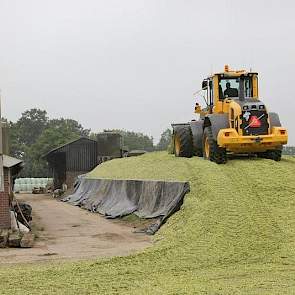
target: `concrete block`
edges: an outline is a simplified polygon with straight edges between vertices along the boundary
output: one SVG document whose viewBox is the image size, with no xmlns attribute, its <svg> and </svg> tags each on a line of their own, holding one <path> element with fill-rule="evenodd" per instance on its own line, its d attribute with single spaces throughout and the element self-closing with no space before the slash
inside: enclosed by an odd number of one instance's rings
<svg viewBox="0 0 295 295">
<path fill-rule="evenodd" d="M 9 247 L 20 247 L 20 243 L 22 236 L 19 232 L 12 232 L 11 234 L 10 232 L 8 239 L 8 243 Z"/>
<path fill-rule="evenodd" d="M 24 233 L 22 238 L 20 242 L 20 247 L 25 248 L 32 248 L 34 244 L 34 241 L 35 237 L 33 233 L 29 232 L 28 233 Z"/>
<path fill-rule="evenodd" d="M 7 247 L 8 239 L 8 230 L 0 230 L 0 248 L 4 248 Z"/>
</svg>

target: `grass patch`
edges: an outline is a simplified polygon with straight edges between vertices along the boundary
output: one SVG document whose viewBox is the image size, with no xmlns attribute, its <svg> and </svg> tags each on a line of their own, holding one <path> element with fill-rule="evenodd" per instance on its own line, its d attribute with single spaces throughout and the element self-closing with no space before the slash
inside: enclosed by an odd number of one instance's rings
<svg viewBox="0 0 295 295">
<path fill-rule="evenodd" d="M 295 158 L 285 156 L 280 163 L 263 159 L 243 159 L 231 160 L 225 165 L 219 165 L 197 158 L 176 158 L 165 153 L 151 153 L 143 156 L 109 161 L 92 171 L 88 177 L 97 178 L 187 180 L 191 183 L 191 191 L 186 197 L 182 209 L 172 216 L 155 236 L 155 245 L 140 253 L 126 257 L 119 257 L 86 262 L 25 265 L 0 268 L 0 294 L 222 294 L 295 294 Z"/>
</svg>

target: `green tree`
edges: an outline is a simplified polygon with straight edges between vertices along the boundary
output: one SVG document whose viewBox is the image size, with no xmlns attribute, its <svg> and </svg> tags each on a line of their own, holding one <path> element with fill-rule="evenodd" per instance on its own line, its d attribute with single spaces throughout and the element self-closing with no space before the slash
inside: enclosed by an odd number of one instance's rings
<svg viewBox="0 0 295 295">
<path fill-rule="evenodd" d="M 48 122 L 47 111 L 34 108 L 33 108 L 22 113 L 22 115 L 20 119 L 16 122 L 16 126 L 18 129 L 18 140 L 21 145 L 30 145 L 34 143 L 41 134 L 46 127 L 47 127 Z"/>
<path fill-rule="evenodd" d="M 89 135 L 89 139 L 96 140 L 97 140 L 97 133 L 91 132 Z"/>
<path fill-rule="evenodd" d="M 46 112 L 38 109 L 32 109 L 24 112 L 19 120 L 15 123 L 9 121 L 10 133 L 10 140 L 11 154 L 16 157 L 22 159 L 25 163 L 21 176 L 26 177 L 41 177 L 47 175 L 48 171 L 46 161 L 41 157 L 52 149 L 75 139 L 85 136 L 85 137 L 89 136 L 90 130 L 88 129 L 84 129 L 82 125 L 75 120 L 62 118 L 49 120 Z"/>
<path fill-rule="evenodd" d="M 89 129 L 84 129 L 81 124 L 76 121 L 72 119 L 66 119 L 62 118 L 60 119 L 54 119 L 50 120 L 46 129 L 42 133 L 34 144 L 33 144 L 27 149 L 26 156 L 26 164 L 23 171 L 23 175 L 30 175 L 30 177 L 42 177 L 48 173 L 48 169 L 46 161 L 42 158 L 46 153 L 55 148 L 66 143 L 74 140 L 84 136 L 85 137 L 89 135 L 90 131 Z"/>
<path fill-rule="evenodd" d="M 23 159 L 25 154 L 26 149 L 31 145 L 36 142 L 37 139 L 43 131 L 47 126 L 48 122 L 47 111 L 34 108 L 23 112 L 21 116 L 16 123 L 9 122 L 10 134 L 10 150 L 12 155 L 18 158 Z"/>
<path fill-rule="evenodd" d="M 67 119 L 62 118 L 58 119 L 53 119 L 49 120 L 48 125 L 49 128 L 53 128 L 62 132 L 66 134 L 73 134 L 77 135 L 81 137 L 89 137 L 90 131 L 90 129 L 84 129 L 82 125 L 78 122 L 77 121 L 72 119 Z"/>
<path fill-rule="evenodd" d="M 167 150 L 169 145 L 170 145 L 172 136 L 172 132 L 168 127 L 161 135 L 161 137 L 158 144 L 157 143 L 156 149 L 160 151 L 163 150 Z"/>
</svg>

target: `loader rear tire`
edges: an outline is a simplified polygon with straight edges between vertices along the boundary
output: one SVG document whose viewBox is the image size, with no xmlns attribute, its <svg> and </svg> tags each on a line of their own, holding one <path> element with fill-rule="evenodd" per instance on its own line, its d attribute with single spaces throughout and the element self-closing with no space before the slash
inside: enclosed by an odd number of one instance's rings
<svg viewBox="0 0 295 295">
<path fill-rule="evenodd" d="M 193 147 L 192 134 L 190 126 L 180 126 L 174 129 L 174 153 L 176 157 L 185 157 L 189 158 L 193 156 Z"/>
<path fill-rule="evenodd" d="M 282 156 L 282 150 L 276 150 L 272 151 L 271 155 L 273 160 L 276 161 L 280 161 Z"/>
<path fill-rule="evenodd" d="M 201 149 L 196 149 L 195 151 L 195 155 L 198 157 L 203 157 L 203 150 Z"/>
<path fill-rule="evenodd" d="M 282 150 L 281 149 L 278 149 L 274 150 L 269 150 L 265 152 L 259 153 L 256 155 L 261 158 L 270 159 L 276 161 L 280 161 L 281 159 L 282 154 Z"/>
<path fill-rule="evenodd" d="M 218 164 L 225 164 L 227 161 L 227 156 L 226 151 L 224 148 L 220 148 L 217 144 L 217 143 L 214 139 L 211 126 L 205 128 L 203 138 L 203 157 L 208 160 L 209 160 Z"/>
</svg>

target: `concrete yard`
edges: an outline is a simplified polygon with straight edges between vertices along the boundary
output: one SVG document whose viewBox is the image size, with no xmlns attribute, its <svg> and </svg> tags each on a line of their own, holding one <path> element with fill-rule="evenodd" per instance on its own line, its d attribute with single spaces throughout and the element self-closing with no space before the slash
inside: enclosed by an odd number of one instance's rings
<svg viewBox="0 0 295 295">
<path fill-rule="evenodd" d="M 30 204 L 33 209 L 33 229 L 38 232 L 35 247 L 30 249 L 17 249 L 10 248 L 4 249 L 0 249 L 0 264 L 54 260 L 58 259 L 60 260 L 69 259 L 73 260 L 84 259 L 99 257 L 122 256 L 135 252 L 151 245 L 151 238 L 144 234 L 137 234 L 133 233 L 133 227 L 129 225 L 119 223 L 112 220 L 106 219 L 98 214 L 92 213 L 59 201 L 47 195 L 29 195 L 20 194 L 17 198 Z"/>
</svg>

